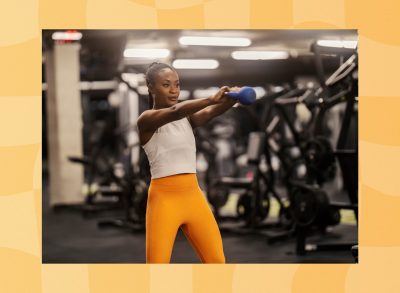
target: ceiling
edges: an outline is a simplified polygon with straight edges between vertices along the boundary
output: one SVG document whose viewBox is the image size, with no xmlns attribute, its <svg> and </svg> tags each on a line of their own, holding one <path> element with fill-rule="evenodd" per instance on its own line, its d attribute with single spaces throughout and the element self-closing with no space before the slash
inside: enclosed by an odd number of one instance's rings
<svg viewBox="0 0 400 293">
<path fill-rule="evenodd" d="M 170 63 L 177 58 L 214 58 L 220 62 L 220 66 L 215 70 L 178 70 L 182 87 L 190 90 L 201 87 L 228 85 L 236 85 L 263 86 L 267 84 L 279 84 L 285 82 L 291 82 L 300 77 L 315 76 L 315 68 L 313 55 L 310 51 L 311 43 L 319 39 L 330 39 L 357 40 L 357 30 L 82 30 L 81 49 L 81 79 L 89 81 L 110 80 L 123 72 L 144 73 L 148 65 L 155 60 L 131 61 L 123 57 L 123 50 L 128 47 L 168 48 L 171 52 L 168 59 L 158 61 Z M 246 50 L 258 49 L 271 50 L 288 50 L 292 56 L 287 60 L 249 61 L 241 61 L 232 59 L 230 53 L 238 48 L 230 47 L 183 46 L 178 43 L 179 36 L 225 36 L 246 37 L 251 39 L 252 43 L 250 47 L 240 48 Z M 327 72 L 332 72 L 339 64 L 339 58 L 328 57 L 323 61 Z M 50 38 L 54 30 L 43 30 L 43 50 L 50 50 L 53 42 Z"/>
</svg>

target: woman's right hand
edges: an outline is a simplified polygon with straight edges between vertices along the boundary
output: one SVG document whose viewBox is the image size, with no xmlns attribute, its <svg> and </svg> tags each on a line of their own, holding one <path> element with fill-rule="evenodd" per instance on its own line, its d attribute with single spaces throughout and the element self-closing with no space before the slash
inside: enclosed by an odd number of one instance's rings
<svg viewBox="0 0 400 293">
<path fill-rule="evenodd" d="M 218 104 L 222 103 L 228 99 L 230 99 L 224 94 L 227 92 L 229 92 L 229 88 L 228 86 L 224 86 L 220 88 L 217 93 L 209 98 L 212 104 Z"/>
</svg>

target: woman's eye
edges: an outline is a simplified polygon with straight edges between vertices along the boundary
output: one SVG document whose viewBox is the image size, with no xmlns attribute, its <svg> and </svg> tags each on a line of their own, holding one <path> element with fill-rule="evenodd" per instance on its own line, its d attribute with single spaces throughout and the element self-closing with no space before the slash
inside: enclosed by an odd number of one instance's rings
<svg viewBox="0 0 400 293">
<path fill-rule="evenodd" d="M 168 84 L 164 84 L 163 87 L 168 87 L 169 85 Z"/>
</svg>

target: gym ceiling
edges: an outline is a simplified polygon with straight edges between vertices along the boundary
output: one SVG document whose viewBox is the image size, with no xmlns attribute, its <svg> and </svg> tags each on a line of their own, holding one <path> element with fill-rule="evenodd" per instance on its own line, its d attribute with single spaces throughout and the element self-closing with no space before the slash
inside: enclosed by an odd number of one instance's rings
<svg viewBox="0 0 400 293">
<path fill-rule="evenodd" d="M 315 76 L 315 69 L 313 55 L 310 51 L 310 47 L 313 41 L 324 39 L 357 40 L 357 30 L 351 30 L 79 30 L 82 34 L 81 45 L 81 81 L 96 81 L 111 80 L 122 73 L 143 73 L 153 60 L 134 60 L 124 57 L 123 53 L 126 48 L 165 48 L 170 50 L 170 55 L 164 59 L 158 59 L 158 61 L 169 63 L 176 59 L 217 59 L 220 67 L 212 70 L 206 69 L 179 69 L 182 88 L 190 90 L 212 86 L 235 85 L 264 86 L 270 84 L 279 84 L 287 82 L 294 82 L 297 77 Z M 247 47 L 229 47 L 185 46 L 180 44 L 178 39 L 182 36 L 244 37 L 251 39 L 251 45 Z M 231 56 L 231 52 L 239 49 L 244 50 L 283 50 L 289 52 L 289 58 L 282 60 L 256 60 L 252 61 L 234 60 Z M 54 30 L 43 30 L 43 51 L 51 48 L 53 41 L 51 37 Z M 334 70 L 341 61 L 337 58 L 327 57 L 324 61 L 324 65 L 328 72 Z"/>
</svg>

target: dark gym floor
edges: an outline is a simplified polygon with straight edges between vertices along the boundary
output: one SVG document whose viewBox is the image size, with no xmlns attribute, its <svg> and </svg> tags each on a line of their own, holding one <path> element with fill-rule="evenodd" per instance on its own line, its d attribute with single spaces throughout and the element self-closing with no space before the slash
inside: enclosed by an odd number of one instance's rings
<svg viewBox="0 0 400 293">
<path fill-rule="evenodd" d="M 113 228 L 99 229 L 97 224 L 100 219 L 114 218 L 119 215 L 114 212 L 103 213 L 93 217 L 83 217 L 82 213 L 71 209 L 54 210 L 49 208 L 46 184 L 43 180 L 43 263 L 145 263 L 145 231 L 134 232 Z M 227 263 L 355 263 L 350 251 L 330 251 L 310 252 L 303 256 L 295 255 L 295 239 L 291 238 L 275 244 L 268 244 L 266 236 L 261 234 L 272 232 L 268 230 L 262 231 L 258 234 L 238 234 L 221 229 L 226 259 Z M 357 226 L 352 223 L 341 224 L 334 227 L 323 236 L 316 234 L 306 239 L 308 243 L 314 242 L 329 243 L 357 242 Z M 200 263 L 199 259 L 183 234 L 179 232 L 176 239 L 172 256 L 171 263 Z M 273 217 L 268 221 L 274 221 Z"/>
</svg>

